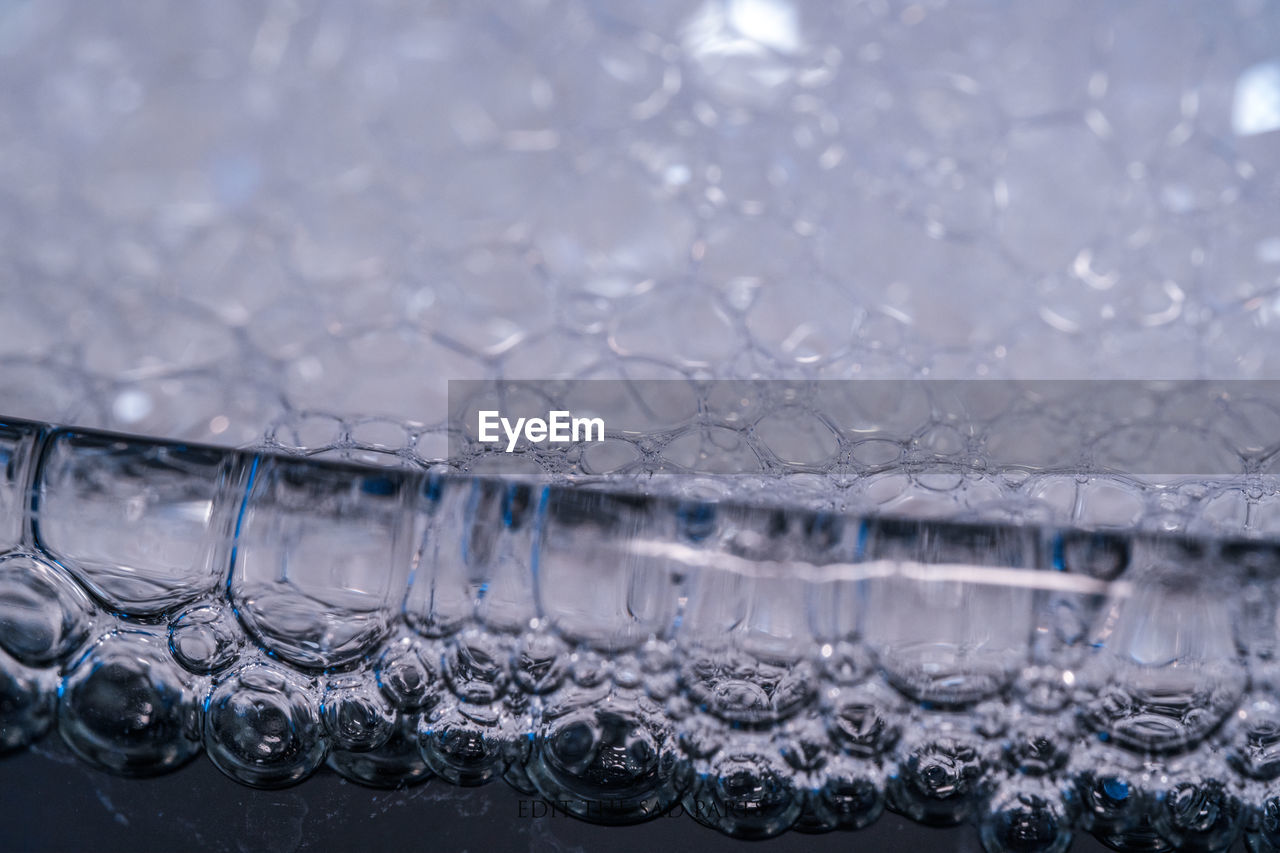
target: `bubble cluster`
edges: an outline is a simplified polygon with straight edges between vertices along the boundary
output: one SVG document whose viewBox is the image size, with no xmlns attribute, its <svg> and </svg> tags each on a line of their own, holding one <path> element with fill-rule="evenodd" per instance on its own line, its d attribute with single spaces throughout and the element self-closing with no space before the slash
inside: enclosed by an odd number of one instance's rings
<svg viewBox="0 0 1280 853">
<path fill-rule="evenodd" d="M 7 15 L 0 112 L 12 116 L 1 177 L 4 398 L 15 415 L 237 446 L 269 435 L 282 446 L 369 445 L 381 453 L 434 457 L 437 436 L 409 427 L 443 420 L 445 378 L 518 377 L 1262 377 L 1275 376 L 1276 184 L 1277 12 L 1268 2 L 1238 2 L 1214 13 L 1144 2 L 1123 10 L 1059 0 L 1032 12 L 1015 3 L 851 2 L 817 7 L 788 0 L 702 0 L 627 11 L 593 0 L 550 3 L 481 2 L 446 14 L 391 4 L 357 12 L 305 3 L 286 9 L 207 8 L 201 22 L 139 4 L 75 15 L 57 6 Z M 597 464 L 617 464 L 631 449 L 602 449 Z"/>
<path fill-rule="evenodd" d="M 736 837 L 863 829 L 888 808 L 931 824 L 973 823 L 988 851 L 1062 851 L 1082 832 L 1121 850 L 1280 849 L 1276 746 L 1278 500 L 1273 451 L 1280 410 L 1242 399 L 1126 401 L 1134 422 L 1099 423 L 1087 398 L 1061 421 L 1030 405 L 974 430 L 903 401 L 880 401 L 873 430 L 850 427 L 847 411 L 780 394 L 741 409 L 696 398 L 579 454 L 517 453 L 530 485 L 487 480 L 493 461 L 471 447 L 447 461 L 446 378 L 850 379 L 1276 376 L 1278 16 L 1273 3 L 1239 2 L 1171 14 L 1164 4 L 868 2 L 802 4 L 790 1 L 460 3 L 445 16 L 404 5 L 211 4 L 193 16 L 141 4 L 18 4 L 0 14 L 0 209 L 0 395 L 7 415 L 82 426 L 64 431 L 0 423 L 0 750 L 20 749 L 54 727 L 80 757 L 113 773 L 163 773 L 203 750 L 232 779 L 264 788 L 297 783 L 323 766 L 367 786 L 509 783 L 597 823 L 635 823 L 674 808 Z M 1154 439 L 1165 422 L 1224 478 L 1152 479 L 1100 470 Z M 1029 434 L 1084 451 L 1079 465 L 1043 466 Z M 227 454 L 191 442 L 257 449 Z"/>
<path fill-rule="evenodd" d="M 972 824 L 988 851 L 1064 851 L 1079 832 L 1122 850 L 1225 850 L 1242 836 L 1259 851 L 1274 845 L 1275 804 L 1265 788 L 1279 773 L 1274 695 L 1280 553 L 1266 541 L 1030 524 L 968 523 L 759 506 L 547 483 L 226 451 L 215 460 L 219 484 L 210 505 L 234 512 L 206 511 L 203 541 L 185 552 L 215 555 L 226 583 L 210 589 L 205 565 L 154 588 L 164 604 L 123 614 L 79 567 L 78 541 L 89 559 L 109 559 L 120 590 L 137 555 L 126 529 L 102 540 L 65 540 L 55 559 L 36 524 L 0 562 L 0 748 L 17 750 L 55 727 L 74 753 L 98 768 L 125 775 L 163 774 L 204 751 L 219 770 L 250 787 L 295 785 L 324 766 L 364 786 L 393 788 L 427 781 L 472 787 L 501 781 L 585 820 L 618 826 L 677 812 L 737 838 L 863 829 L 888 809 L 933 827 Z M 251 609 L 238 578 L 246 541 L 273 568 L 279 607 Z M 55 486 L 36 476 L 32 504 L 47 522 Z M 130 438 L 131 456 L 169 458 L 169 446 Z M 270 470 L 288 471 L 271 490 L 257 484 Z M 190 505 L 185 499 L 154 508 L 163 515 Z M 58 442 L 44 441 L 30 452 L 57 453 Z M 133 570 L 153 578 L 154 559 Z M 48 426 L 10 423 L 41 435 Z"/>
</svg>

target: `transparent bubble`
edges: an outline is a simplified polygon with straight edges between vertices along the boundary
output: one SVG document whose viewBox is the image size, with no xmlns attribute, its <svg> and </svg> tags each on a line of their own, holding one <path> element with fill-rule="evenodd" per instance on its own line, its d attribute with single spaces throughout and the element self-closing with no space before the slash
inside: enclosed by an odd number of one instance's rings
<svg viewBox="0 0 1280 853">
<path fill-rule="evenodd" d="M 464 702 L 474 704 L 487 704 L 499 699 L 505 691 L 509 679 L 508 665 L 512 652 L 508 638 L 474 628 L 465 630 L 449 640 L 443 660 L 444 675 L 454 694 Z"/>
<path fill-rule="evenodd" d="M 780 755 L 797 773 L 811 773 L 821 769 L 828 761 L 830 749 L 830 740 L 821 714 L 814 709 L 792 718 L 774 729 L 776 746 Z"/>
<path fill-rule="evenodd" d="M 1006 764 L 1013 770 L 1022 774 L 1039 777 L 1054 774 L 1064 768 L 1069 758 L 1075 735 L 1074 727 L 1070 718 L 1033 716 L 1017 719 L 1003 739 L 1003 751 Z"/>
<path fill-rule="evenodd" d="M 1256 695 L 1243 702 L 1235 714 L 1229 717 L 1221 736 L 1226 749 L 1227 759 L 1235 770 L 1254 779 L 1271 780 L 1280 776 L 1280 705 L 1266 695 Z"/>
<path fill-rule="evenodd" d="M 403 596 L 407 574 L 405 517 L 411 490 L 405 474 L 395 470 L 357 469 L 272 457 L 257 465 L 239 515 L 228 594 L 244 627 L 271 652 L 299 668 L 322 669 L 347 664 L 372 651 L 390 629 L 393 597 Z"/>
<path fill-rule="evenodd" d="M 321 698 L 321 716 L 333 748 L 359 752 L 375 749 L 381 746 L 391 737 L 396 719 L 396 712 L 377 688 L 361 675 L 338 677 L 330 682 Z"/>
<path fill-rule="evenodd" d="M 1050 665 L 1026 667 L 1019 676 L 1014 686 L 1014 690 L 1026 707 L 1035 712 L 1050 713 L 1061 711 L 1071 699 L 1072 691 L 1065 678 L 1065 671 L 1059 667 Z M 1069 678 L 1074 679 L 1074 673 Z"/>
<path fill-rule="evenodd" d="M 113 610 L 134 615 L 159 615 L 213 590 L 226 573 L 217 550 L 230 492 L 222 487 L 236 458 L 211 448 L 63 431 L 55 435 L 42 460 L 37 538 L 40 546 Z"/>
<path fill-rule="evenodd" d="M 685 811 L 699 821 L 734 837 L 749 839 L 769 838 L 785 832 L 798 818 L 804 805 L 804 797 L 795 784 L 790 768 L 770 750 L 742 749 L 749 744 L 738 741 L 729 749 L 715 755 L 703 765 L 697 765 L 697 777 L 683 801 Z"/>
<path fill-rule="evenodd" d="M 1131 781 L 1132 775 L 1123 769 L 1101 767 L 1086 769 L 1077 775 L 1076 784 L 1082 808 L 1084 826 L 1089 829 L 1110 829 L 1127 827 L 1138 822 L 1145 807 L 1142 793 Z"/>
<path fill-rule="evenodd" d="M 667 701 L 679 688 L 679 677 L 674 650 L 669 642 L 657 640 L 651 640 L 642 647 L 638 654 L 639 664 L 642 671 L 642 686 L 646 693 L 656 701 Z"/>
<path fill-rule="evenodd" d="M 1063 853 L 1071 846 L 1072 834 L 1070 817 L 1058 792 L 1051 786 L 1015 780 L 1005 784 L 995 793 L 980 821 L 981 838 L 988 853 Z"/>
<path fill-rule="evenodd" d="M 205 605 L 187 610 L 171 623 L 169 630 L 169 648 L 174 657 L 185 669 L 198 674 L 208 674 L 217 672 L 232 664 L 237 658 L 244 641 L 243 634 L 231 613 L 222 607 Z"/>
<path fill-rule="evenodd" d="M 693 759 L 705 759 L 713 755 L 727 744 L 731 735 L 731 729 L 722 721 L 703 713 L 694 713 L 682 719 L 677 740 L 683 753 Z"/>
<path fill-rule="evenodd" d="M 1280 848 L 1280 795 L 1268 797 L 1261 803 L 1256 820 L 1246 831 L 1245 837 L 1249 850 L 1253 853 L 1272 853 Z"/>
<path fill-rule="evenodd" d="M 1199 774 L 1182 773 L 1178 782 L 1164 791 L 1160 797 L 1160 809 L 1156 812 L 1155 827 L 1162 837 L 1176 849 L 1182 851 L 1224 851 L 1231 847 L 1243 829 L 1246 813 L 1243 803 L 1231 786 L 1219 778 L 1210 778 Z"/>
<path fill-rule="evenodd" d="M 855 684 L 868 676 L 874 669 L 874 659 L 864 645 L 842 641 L 822 647 L 819 663 L 821 675 L 828 680 L 843 685 Z"/>
<path fill-rule="evenodd" d="M 563 640 L 551 633 L 532 631 L 524 634 L 517 643 L 512 660 L 512 677 L 519 688 L 530 694 L 539 695 L 551 692 L 558 688 L 565 678 L 570 650 Z"/>
<path fill-rule="evenodd" d="M 453 784 L 465 786 L 478 786 L 491 781 L 503 772 L 508 746 L 502 726 L 502 709 L 495 705 L 468 705 L 464 703 L 446 702 L 424 715 L 418 725 L 417 738 L 423 759 L 432 771 Z"/>
<path fill-rule="evenodd" d="M 126 775 L 151 775 L 171 770 L 195 755 L 200 750 L 198 701 L 191 676 L 174 664 L 163 639 L 147 632 L 116 631 L 102 637 L 69 670 L 59 691 L 58 720 L 61 736 L 78 755 L 96 766 Z"/>
<path fill-rule="evenodd" d="M 1153 822 L 1158 800 L 1151 780 L 1163 771 L 1159 766 L 1142 760 L 1129 753 L 1096 743 L 1088 743 L 1074 754 L 1068 772 L 1079 806 L 1079 825 L 1113 849 L 1160 851 L 1169 849 L 1168 843 L 1161 837 Z"/>
<path fill-rule="evenodd" d="M 1094 690 L 1084 713 L 1091 725 L 1117 743 L 1139 752 L 1168 752 L 1185 750 L 1209 734 L 1237 704 L 1244 690 L 1245 673 L 1236 648 L 1228 599 L 1207 593 L 1181 577 L 1166 581 L 1158 577 L 1139 584 L 1134 596 L 1114 603 L 1102 617 L 1098 649 L 1086 666 L 1082 680 Z"/>
<path fill-rule="evenodd" d="M 60 567 L 38 557 L 25 554 L 0 555 L 0 647 L 22 662 L 36 666 L 48 665 L 70 653 L 86 638 L 94 608 L 87 595 Z"/>
<path fill-rule="evenodd" d="M 881 756 L 888 752 L 897 741 L 905 718 L 905 703 L 895 692 L 879 682 L 872 681 L 857 687 L 830 691 L 824 702 L 829 735 L 837 748 L 851 755 L 868 758 Z"/>
<path fill-rule="evenodd" d="M 54 679 L 22 664 L 0 650 L 0 754 L 19 749 L 37 740 L 47 732 L 54 721 L 55 699 Z"/>
<path fill-rule="evenodd" d="M 990 696 L 1011 682 L 1025 661 L 1031 629 L 1031 591 L 1014 587 L 951 581 L 929 581 L 890 577 L 869 582 L 866 636 L 885 674 L 894 685 L 913 698 L 941 705 L 964 705 Z"/>
<path fill-rule="evenodd" d="M 625 690 L 631 690 L 644 687 L 644 674 L 639 657 L 634 653 L 629 652 L 615 656 L 613 663 L 612 679 L 616 686 Z"/>
<path fill-rule="evenodd" d="M 661 815 L 676 799 L 674 736 L 669 726 L 662 718 L 660 709 L 644 696 L 633 691 L 613 690 L 604 695 L 573 693 L 547 705 L 527 772 L 540 794 L 566 808 L 569 812 L 592 822 L 615 824 L 635 823 Z"/>
<path fill-rule="evenodd" d="M 299 782 L 319 767 L 325 757 L 327 746 L 315 689 L 310 681 L 295 673 L 271 664 L 251 664 L 229 673 L 217 682 L 207 702 L 204 723 L 205 743 L 210 757 L 218 768 L 235 780 L 254 787 L 278 788 Z"/>
<path fill-rule="evenodd" d="M 439 645 L 409 637 L 404 637 L 388 645 L 375 666 L 375 674 L 378 685 L 398 709 L 409 711 L 432 707 L 440 700 L 442 687 L 440 672 L 441 650 Z"/>
<path fill-rule="evenodd" d="M 591 491 L 552 488 L 548 493 L 545 522 L 539 543 L 538 574 L 538 602 L 549 626 L 569 641 L 612 653 L 632 650 L 651 637 L 664 635 L 673 623 L 676 607 L 675 587 L 679 568 L 664 560 L 636 553 L 628 546 L 636 538 L 659 530 L 667 518 L 644 503 Z"/>
<path fill-rule="evenodd" d="M 805 811 L 795 825 L 796 830 L 816 832 L 839 829 L 852 830 L 865 828 L 875 822 L 884 811 L 886 779 L 884 769 L 875 762 L 839 756 L 825 764 L 821 771 L 814 775 L 814 788 L 809 792 Z"/>
<path fill-rule="evenodd" d="M 990 765 L 983 753 L 983 745 L 959 735 L 944 734 L 925 737 L 906 747 L 896 775 L 891 781 L 889 791 L 890 802 L 894 809 L 920 822 L 936 826 L 948 826 L 960 823 L 972 815 L 985 794 L 986 775 Z"/>
<path fill-rule="evenodd" d="M 582 687 L 593 687 L 601 684 L 611 676 L 613 667 L 609 659 L 597 652 L 581 648 L 572 653 L 569 659 L 569 668 L 570 676 L 574 683 Z"/>
<path fill-rule="evenodd" d="M 345 778 L 363 785 L 376 788 L 400 788 L 419 783 L 431 777 L 432 773 L 421 756 L 417 738 L 418 719 L 416 715 L 400 712 L 394 716 L 387 738 L 374 747 L 357 751 L 343 748 L 335 744 L 328 756 L 327 765 Z"/>
</svg>

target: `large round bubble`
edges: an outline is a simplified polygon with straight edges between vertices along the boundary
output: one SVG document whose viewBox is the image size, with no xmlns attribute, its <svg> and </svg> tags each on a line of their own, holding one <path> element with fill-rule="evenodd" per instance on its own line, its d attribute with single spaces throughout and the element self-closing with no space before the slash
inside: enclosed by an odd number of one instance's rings
<svg viewBox="0 0 1280 853">
<path fill-rule="evenodd" d="M 660 711 L 650 700 L 632 691 L 617 691 L 575 702 L 571 697 L 547 710 L 544 724 L 535 741 L 534 755 L 527 772 L 541 794 L 574 815 L 597 823 L 618 824 L 639 822 L 662 814 L 676 799 L 675 771 L 676 755 L 671 729 L 661 720 Z"/>
<path fill-rule="evenodd" d="M 79 755 L 98 767 L 129 775 L 150 775 L 176 768 L 200 750 L 198 701 L 191 676 L 173 662 L 164 638 L 148 633 L 118 630 L 103 637 L 82 656 L 63 679 L 58 707 L 58 722 L 63 739 Z"/>
<path fill-rule="evenodd" d="M 86 638 L 93 607 L 87 595 L 61 568 L 38 557 L 21 553 L 0 556 L 0 647 L 20 661 L 33 666 L 49 666 L 71 652 Z"/>
<path fill-rule="evenodd" d="M 312 683 L 295 673 L 269 664 L 251 664 L 228 674 L 218 682 L 208 700 L 204 728 L 206 745 L 211 759 L 227 775 L 247 785 L 264 788 L 282 787 L 303 780 L 324 761 L 326 747 L 317 699 Z"/>
</svg>

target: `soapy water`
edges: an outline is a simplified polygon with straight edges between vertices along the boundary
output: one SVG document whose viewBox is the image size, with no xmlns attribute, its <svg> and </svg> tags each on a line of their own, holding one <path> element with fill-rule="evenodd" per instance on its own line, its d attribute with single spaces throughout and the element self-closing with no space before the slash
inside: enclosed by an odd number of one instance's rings
<svg viewBox="0 0 1280 853">
<path fill-rule="evenodd" d="M 1269 540 L 827 512 L 614 491 L 606 486 L 489 478 L 442 468 L 374 466 L 256 451 L 224 451 L 10 421 L 9 496 L 24 508 L 0 559 L 0 654 L 3 748 L 17 750 L 55 729 L 80 759 L 109 772 L 135 776 L 167 773 L 203 752 L 225 775 L 252 787 L 293 785 L 325 766 L 357 783 L 388 788 L 427 780 L 466 786 L 502 781 L 586 820 L 625 825 L 679 809 L 714 829 L 743 838 L 866 827 L 887 808 L 929 825 L 975 824 L 988 851 L 1065 850 L 1082 830 L 1121 850 L 1224 850 L 1243 834 L 1254 851 L 1276 849 L 1276 801 L 1267 784 L 1280 776 L 1280 711 L 1274 701 L 1278 549 Z"/>
</svg>

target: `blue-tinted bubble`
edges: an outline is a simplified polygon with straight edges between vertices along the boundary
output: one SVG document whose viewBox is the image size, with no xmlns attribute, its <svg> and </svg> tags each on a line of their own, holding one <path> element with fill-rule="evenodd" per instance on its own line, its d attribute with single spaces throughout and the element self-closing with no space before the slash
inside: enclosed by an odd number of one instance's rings
<svg viewBox="0 0 1280 853">
<path fill-rule="evenodd" d="M 570 650 L 567 644 L 554 634 L 538 631 L 531 631 L 523 634 L 516 645 L 512 660 L 512 677 L 518 687 L 527 693 L 537 695 L 548 693 L 558 688 L 563 681 L 568 667 Z"/>
<path fill-rule="evenodd" d="M 334 748 L 353 751 L 367 751 L 382 746 L 391 736 L 396 718 L 396 711 L 371 681 L 360 675 L 339 677 L 330 682 L 321 699 L 322 720 Z"/>
<path fill-rule="evenodd" d="M 1246 814 L 1244 806 L 1238 795 L 1220 780 L 1212 778 L 1192 778 L 1181 782 L 1164 791 L 1156 814 L 1155 825 L 1161 836 L 1178 850 L 1193 853 L 1212 853 L 1229 849 L 1243 829 Z"/>
<path fill-rule="evenodd" d="M 1069 847 L 1073 837 L 1070 817 L 1058 791 L 1051 786 L 1015 779 L 1003 786 L 993 797 L 980 821 L 980 833 L 983 844 L 988 853 L 1064 853 Z"/>
<path fill-rule="evenodd" d="M 584 701 L 546 708 L 543 725 L 536 737 L 527 773 L 539 792 L 577 816 L 600 823 L 623 824 L 647 820 L 664 812 L 676 800 L 676 751 L 672 732 L 661 718 L 660 710 L 640 694 L 615 690 L 603 696 L 587 696 Z M 608 803 L 608 809 L 600 809 L 600 803 Z"/>
<path fill-rule="evenodd" d="M 865 828 L 877 820 L 885 809 L 885 772 L 878 763 L 839 755 L 813 775 L 814 787 L 808 794 L 805 810 L 794 828 L 799 830 L 815 832 L 839 829 L 852 830 Z"/>
<path fill-rule="evenodd" d="M 79 756 L 102 768 L 129 775 L 151 775 L 171 770 L 194 756 L 200 749 L 198 701 L 191 676 L 174 663 L 163 638 L 149 633 L 120 631 L 105 635 L 81 657 L 65 676 L 59 693 L 58 712 L 59 728 L 64 739 Z"/>
<path fill-rule="evenodd" d="M 210 758 L 227 775 L 247 785 L 264 788 L 283 787 L 305 779 L 323 762 L 327 748 L 314 686 L 302 676 L 271 664 L 251 664 L 226 675 L 215 686 L 207 703 L 204 728 L 205 742 Z"/>
<path fill-rule="evenodd" d="M 0 556 L 0 647 L 21 662 L 34 666 L 48 666 L 70 654 L 85 640 L 94 608 L 87 595 L 59 566 L 32 555 L 19 553 Z"/>
<path fill-rule="evenodd" d="M 890 785 L 890 804 L 895 810 L 923 823 L 940 826 L 955 825 L 971 816 L 984 796 L 989 765 L 978 744 L 960 736 L 942 735 L 928 738 L 909 747 Z"/>
<path fill-rule="evenodd" d="M 766 748 L 759 751 L 723 751 L 712 757 L 697 771 L 697 776 L 683 802 L 685 811 L 701 822 L 734 837 L 748 839 L 769 838 L 785 832 L 800 816 L 805 798 L 795 784 L 793 775 L 783 761 Z"/>
<path fill-rule="evenodd" d="M 1266 696 L 1254 696 L 1247 699 L 1225 725 L 1221 737 L 1226 749 L 1227 759 L 1238 772 L 1252 778 L 1266 781 L 1280 777 L 1280 704 Z"/>
<path fill-rule="evenodd" d="M 898 740 L 905 705 L 899 695 L 885 685 L 874 680 L 852 688 L 843 687 L 829 692 L 824 703 L 824 713 L 829 735 L 836 748 L 851 755 L 863 757 L 875 757 L 885 754 Z"/>
<path fill-rule="evenodd" d="M 54 721 L 54 706 L 55 694 L 51 683 L 57 679 L 22 664 L 0 650 L 0 753 L 5 753 L 22 748 L 38 739 L 46 733 Z"/>
<path fill-rule="evenodd" d="M 430 778 L 432 774 L 421 754 L 417 738 L 418 718 L 414 715 L 401 712 L 395 716 L 386 738 L 375 746 L 360 750 L 345 749 L 335 744 L 328 756 L 327 765 L 345 778 L 369 787 L 390 789 L 413 785 Z"/>
<path fill-rule="evenodd" d="M 1280 850 L 1280 795 L 1267 796 L 1258 808 L 1255 816 L 1246 830 L 1245 835 L 1246 843 L 1251 853 L 1275 853 Z"/>
<path fill-rule="evenodd" d="M 225 608 L 209 605 L 204 605 L 187 610 L 171 623 L 169 630 L 169 647 L 175 660 L 189 671 L 199 674 L 210 674 L 225 669 L 237 659 L 244 642 L 243 633 L 236 624 L 234 616 Z"/>
<path fill-rule="evenodd" d="M 444 675 L 451 690 L 463 702 L 473 704 L 486 704 L 496 701 L 505 693 L 508 680 L 508 665 L 512 655 L 512 650 L 508 639 L 479 629 L 469 629 L 460 633 L 449 641 L 443 659 Z"/>
<path fill-rule="evenodd" d="M 474 786 L 488 783 L 503 772 L 506 752 L 501 709 L 494 705 L 469 705 L 447 701 L 422 717 L 418 727 L 417 738 L 422 757 L 433 772 L 455 785 Z"/>
<path fill-rule="evenodd" d="M 441 655 L 438 643 L 406 637 L 389 644 L 375 665 L 375 673 L 377 684 L 397 708 L 407 711 L 414 711 L 434 706 L 440 699 L 443 686 L 440 673 Z"/>
</svg>

